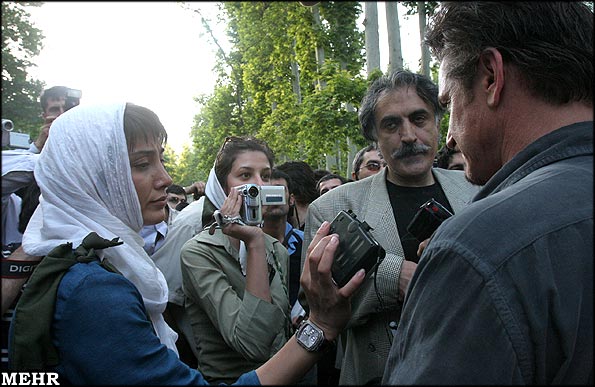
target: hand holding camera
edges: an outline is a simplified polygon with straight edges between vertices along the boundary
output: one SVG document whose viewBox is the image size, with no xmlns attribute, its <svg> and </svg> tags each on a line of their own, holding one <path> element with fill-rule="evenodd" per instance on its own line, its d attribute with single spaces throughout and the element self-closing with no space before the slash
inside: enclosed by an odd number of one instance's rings
<svg viewBox="0 0 595 387">
<path fill-rule="evenodd" d="M 284 186 L 261 186 L 254 184 L 246 184 L 241 186 L 233 187 L 220 210 L 215 211 L 214 216 L 216 223 L 214 223 L 209 231 L 212 236 L 216 227 L 226 230 L 229 225 L 233 224 L 253 226 L 261 226 L 263 221 L 262 214 L 262 205 L 281 205 L 286 204 Z M 234 232 L 226 231 L 226 233 L 243 240 L 245 239 Z"/>
<path fill-rule="evenodd" d="M 263 220 L 262 215 L 262 205 L 282 205 L 286 204 L 285 195 L 285 186 L 261 186 L 254 184 L 246 184 L 235 188 L 243 198 L 243 204 L 240 213 L 243 222 L 248 225 L 261 225 Z"/>
<path fill-rule="evenodd" d="M 361 268 L 365 269 L 367 279 L 384 258 L 386 253 L 384 249 L 376 240 L 370 232 L 371 228 L 366 222 L 360 222 L 351 210 L 339 212 L 331 224 L 329 232 L 339 234 L 339 245 L 335 259 L 332 265 L 332 273 L 333 281 L 340 287 L 344 286 Z"/>
</svg>

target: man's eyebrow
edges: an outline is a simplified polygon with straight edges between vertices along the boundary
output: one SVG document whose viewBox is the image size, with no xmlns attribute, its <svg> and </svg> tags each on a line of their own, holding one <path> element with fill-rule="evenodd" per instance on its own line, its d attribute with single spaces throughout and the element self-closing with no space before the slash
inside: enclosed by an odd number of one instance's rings
<svg viewBox="0 0 595 387">
<path fill-rule="evenodd" d="M 404 120 L 400 117 L 402 116 L 394 115 L 390 115 L 383 117 L 380 121 L 380 126 L 382 126 L 387 123 L 392 122 L 400 123 Z"/>
</svg>

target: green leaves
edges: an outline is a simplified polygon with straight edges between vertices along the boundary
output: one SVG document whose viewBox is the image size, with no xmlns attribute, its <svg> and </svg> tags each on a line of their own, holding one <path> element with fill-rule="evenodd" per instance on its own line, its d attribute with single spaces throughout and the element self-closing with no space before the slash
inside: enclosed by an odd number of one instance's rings
<svg viewBox="0 0 595 387">
<path fill-rule="evenodd" d="M 36 138 L 41 124 L 39 116 L 41 108 L 38 99 L 44 86 L 42 82 L 32 79 L 28 73 L 28 68 L 34 65 L 32 61 L 34 56 L 38 55 L 42 47 L 43 33 L 33 26 L 29 20 L 30 14 L 25 11 L 24 5 L 33 6 L 38 6 L 42 3 L 30 3 L 2 2 L 2 117 L 14 121 L 16 131 L 30 134 L 31 138 Z"/>
<path fill-rule="evenodd" d="M 368 83 L 360 74 L 363 64 L 363 33 L 357 29 L 356 20 L 362 11 L 359 2 L 323 2 L 318 5 L 322 21 L 319 26 L 314 23 L 312 7 L 305 7 L 295 2 L 224 2 L 223 6 L 228 22 L 228 31 L 233 47 L 227 58 L 228 72 L 220 74 L 220 81 L 213 94 L 204 100 L 193 131 L 194 150 L 199 156 L 199 169 L 211 167 L 216 153 L 226 134 L 250 134 L 265 140 L 276 153 L 277 160 L 305 160 L 315 168 L 325 167 L 325 154 L 342 150 L 346 160 L 347 154 L 347 136 L 363 144 L 363 138 L 359 133 L 356 109 L 365 92 Z M 316 47 L 325 51 L 325 64 L 319 67 L 316 61 Z M 324 84 L 323 88 L 315 87 L 319 80 Z"/>
</svg>

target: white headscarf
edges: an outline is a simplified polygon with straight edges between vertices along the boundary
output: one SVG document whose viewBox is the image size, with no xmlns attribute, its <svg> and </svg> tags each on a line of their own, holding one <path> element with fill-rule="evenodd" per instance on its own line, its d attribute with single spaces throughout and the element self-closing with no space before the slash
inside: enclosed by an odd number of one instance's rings
<svg viewBox="0 0 595 387">
<path fill-rule="evenodd" d="M 210 171 L 205 188 L 205 194 L 207 197 L 214 205 L 217 209 L 221 209 L 222 206 L 227 196 L 224 191 L 216 175 L 215 171 L 215 167 L 213 166 Z M 244 277 L 246 274 L 246 268 L 247 250 L 245 246 L 245 242 L 241 240 L 240 241 L 239 261 Z"/>
<path fill-rule="evenodd" d="M 40 256 L 45 255 L 55 247 L 66 242 L 72 242 L 76 248 L 91 231 L 106 239 L 120 238 L 124 244 L 99 251 L 102 259 L 107 258 L 141 293 L 144 303 L 160 341 L 170 349 L 177 353 L 175 342 L 178 336 L 165 322 L 162 315 L 168 299 L 168 289 L 164 276 L 143 249 L 144 240 L 138 233 L 143 225 L 142 211 L 132 178 L 123 124 L 125 103 L 107 105 L 91 106 L 78 106 L 61 115 L 52 123 L 51 132 L 36 166 L 35 177 L 41 190 L 40 204 L 31 219 L 23 238 L 23 248 L 27 254 Z"/>
</svg>

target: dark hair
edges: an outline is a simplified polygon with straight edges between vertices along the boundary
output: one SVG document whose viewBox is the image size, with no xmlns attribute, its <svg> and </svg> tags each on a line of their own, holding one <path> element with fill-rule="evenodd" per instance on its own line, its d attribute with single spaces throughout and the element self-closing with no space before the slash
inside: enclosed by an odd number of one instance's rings
<svg viewBox="0 0 595 387">
<path fill-rule="evenodd" d="M 314 173 L 314 177 L 316 182 L 322 177 L 326 175 L 331 173 L 331 172 L 325 169 L 317 169 L 313 171 Z"/>
<path fill-rule="evenodd" d="M 251 136 L 227 136 L 216 156 L 215 168 L 215 173 L 219 182 L 224 189 L 226 188 L 226 179 L 231 171 L 233 163 L 235 160 L 238 154 L 248 151 L 258 151 L 265 154 L 272 169 L 274 165 L 274 155 L 272 151 L 265 141 L 256 138 Z"/>
<path fill-rule="evenodd" d="M 340 183 L 343 184 L 347 183 L 347 179 L 337 174 L 331 173 L 330 173 L 320 178 L 316 184 L 316 189 L 320 194 L 320 184 L 325 181 L 327 181 L 333 179 L 338 179 L 342 182 Z"/>
<path fill-rule="evenodd" d="M 388 93 L 403 87 L 414 86 L 417 94 L 420 98 L 432 108 L 437 125 L 444 114 L 444 109 L 438 101 L 438 88 L 428 77 L 405 70 L 400 70 L 388 75 L 384 75 L 374 81 L 363 98 L 360 107 L 358 116 L 360 124 L 360 128 L 363 135 L 368 141 L 375 142 L 378 140 L 378 130 L 375 124 L 375 110 L 380 99 Z"/>
<path fill-rule="evenodd" d="M 449 148 L 445 146 L 438 151 L 436 161 L 436 166 L 440 168 L 447 169 L 448 169 L 449 163 L 452 158 L 452 156 L 456 153 L 460 152 L 460 151 L 453 149 Z"/>
<path fill-rule="evenodd" d="M 316 188 L 316 181 L 314 176 L 314 172 L 309 164 L 303 161 L 288 161 L 276 167 L 280 170 L 286 173 L 291 177 L 294 188 L 294 192 L 293 192 L 295 200 L 300 203 L 306 203 L 308 204 L 314 201 L 319 196 Z"/>
<path fill-rule="evenodd" d="M 283 179 L 286 181 L 289 194 L 293 193 L 293 186 L 291 178 L 288 174 L 282 171 L 277 168 L 273 168 L 271 174 L 271 179 Z"/>
<path fill-rule="evenodd" d="M 18 230 L 22 235 L 24 233 L 31 217 L 36 209 L 39 203 L 39 199 L 41 192 L 39 186 L 34 178 L 30 183 L 23 187 L 19 189 L 16 193 L 22 199 L 21 210 L 19 215 Z"/>
<path fill-rule="evenodd" d="M 353 171 L 356 175 L 357 176 L 363 162 L 364 156 L 367 152 L 369 152 L 373 150 L 376 150 L 382 159 L 382 156 L 378 147 L 376 143 L 373 143 L 359 150 L 354 157 L 352 165 L 352 169 Z"/>
<path fill-rule="evenodd" d="M 140 141 L 149 142 L 154 141 L 163 145 L 167 142 L 167 133 L 164 128 L 158 117 L 154 112 L 147 108 L 137 105 L 131 103 L 127 103 L 125 108 L 124 117 L 124 131 L 129 152 L 131 152 L 136 144 Z"/>
<path fill-rule="evenodd" d="M 55 86 L 44 90 L 40 96 L 40 102 L 42 110 L 45 112 L 48 103 L 48 99 L 53 98 L 66 98 L 68 93 L 69 88 L 64 86 Z"/>
<path fill-rule="evenodd" d="M 182 195 L 186 195 L 186 193 L 183 187 L 179 185 L 175 184 L 171 184 L 170 186 L 166 188 L 166 193 L 178 194 Z"/>
<path fill-rule="evenodd" d="M 449 63 L 444 76 L 459 80 L 465 91 L 470 92 L 476 72 L 479 57 L 483 50 L 489 47 L 495 48 L 500 52 L 505 63 L 513 65 L 518 71 L 525 86 L 533 96 L 549 103 L 564 104 L 573 101 L 593 102 L 593 13 L 584 2 L 444 2 L 432 20 L 424 41 L 439 61 L 447 58 Z"/>
</svg>

